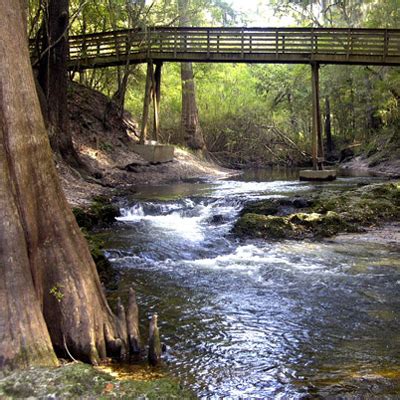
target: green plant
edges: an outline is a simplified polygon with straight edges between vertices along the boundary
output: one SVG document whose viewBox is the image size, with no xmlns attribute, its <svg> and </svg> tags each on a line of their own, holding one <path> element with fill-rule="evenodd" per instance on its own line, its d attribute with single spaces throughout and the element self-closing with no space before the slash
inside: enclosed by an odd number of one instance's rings
<svg viewBox="0 0 400 400">
<path fill-rule="evenodd" d="M 61 288 L 64 286 L 60 284 L 56 284 L 50 289 L 49 293 L 53 296 L 54 296 L 57 301 L 60 302 L 61 302 L 64 296 L 64 295 L 61 290 Z"/>
</svg>

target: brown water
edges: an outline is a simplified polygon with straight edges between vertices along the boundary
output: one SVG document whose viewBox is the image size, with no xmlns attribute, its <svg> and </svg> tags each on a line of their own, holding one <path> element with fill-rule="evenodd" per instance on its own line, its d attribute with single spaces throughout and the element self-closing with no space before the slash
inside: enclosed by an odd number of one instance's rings
<svg viewBox="0 0 400 400">
<path fill-rule="evenodd" d="M 280 398 L 289 399 L 348 396 L 352 398 L 357 395 L 373 398 L 400 398 L 400 248 L 395 244 L 363 240 L 362 235 L 319 242 L 267 241 L 239 241 L 228 233 L 244 203 L 249 200 L 274 196 L 291 196 L 314 190 L 346 190 L 367 178 L 346 178 L 327 184 L 314 185 L 299 182 L 288 175 L 284 180 L 269 180 L 265 175 L 258 179 L 252 173 L 245 178 L 227 181 L 138 189 L 137 199 L 125 200 L 121 225 L 109 232 L 101 233 L 107 241 L 108 254 L 113 263 L 123 270 L 123 278 L 115 295 L 125 295 L 131 284 L 137 289 L 143 324 L 152 312 L 158 311 L 163 342 L 167 343 L 166 369 L 192 388 L 199 398 Z"/>
</svg>

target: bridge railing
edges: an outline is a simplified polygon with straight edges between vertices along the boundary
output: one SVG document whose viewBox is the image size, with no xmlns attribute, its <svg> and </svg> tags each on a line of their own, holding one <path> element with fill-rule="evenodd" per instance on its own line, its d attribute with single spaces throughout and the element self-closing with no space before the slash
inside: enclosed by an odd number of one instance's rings
<svg viewBox="0 0 400 400">
<path fill-rule="evenodd" d="M 228 59 L 230 54 L 237 58 L 246 58 L 250 56 L 265 55 L 280 57 L 287 54 L 296 55 L 308 55 L 311 60 L 318 55 L 335 56 L 340 56 L 344 59 L 356 56 L 378 57 L 382 60 L 400 56 L 400 30 L 390 29 L 294 28 L 191 28 L 157 27 L 144 30 L 124 30 L 74 36 L 69 37 L 70 57 L 71 64 L 79 65 L 87 60 L 95 60 L 100 65 L 108 59 L 113 59 L 117 63 L 128 58 L 132 62 L 142 62 L 147 58 L 164 58 L 170 60 L 181 59 L 183 54 L 195 55 L 199 59 L 206 61 L 210 58 L 223 55 Z"/>
</svg>

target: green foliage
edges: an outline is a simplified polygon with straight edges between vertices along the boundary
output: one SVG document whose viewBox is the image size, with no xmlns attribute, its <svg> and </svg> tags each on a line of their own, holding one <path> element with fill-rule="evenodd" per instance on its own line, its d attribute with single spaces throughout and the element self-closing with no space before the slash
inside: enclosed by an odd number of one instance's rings
<svg viewBox="0 0 400 400">
<path fill-rule="evenodd" d="M 243 164 L 250 162 L 261 163 L 297 163 L 303 160 L 300 151 L 309 151 L 311 131 L 311 77 L 309 65 L 194 64 L 194 68 L 200 119 L 208 149 L 217 160 Z M 332 133 L 337 155 L 342 148 L 357 145 L 360 152 L 372 155 L 384 152 L 386 157 L 396 153 L 400 139 L 400 72 L 398 68 L 329 65 L 321 67 L 320 76 L 321 111 L 325 112 L 325 99 L 329 99 Z M 269 4 L 277 15 L 297 26 L 396 28 L 400 26 L 399 0 L 350 0 L 346 1 L 324 0 L 269 0 Z M 180 14 L 177 0 L 157 0 L 153 2 L 117 0 L 71 0 L 71 35 L 130 27 L 143 28 L 148 25 L 178 25 Z M 180 64 L 166 62 L 163 67 L 161 113 L 162 141 L 180 144 L 185 142 L 180 129 L 181 95 Z M 187 0 L 187 17 L 192 24 L 201 26 L 238 25 L 250 17 L 237 12 L 229 2 L 224 0 Z M 74 75 L 75 79 L 110 96 L 116 93 L 124 73 L 124 67 L 90 70 Z M 125 106 L 137 120 L 141 121 L 146 68 L 142 66 L 130 67 Z M 43 2 L 29 0 L 30 9 L 29 28 L 33 37 L 42 22 Z M 289 146 L 271 127 L 275 127 L 296 144 L 297 148 Z M 258 10 L 261 14 L 269 10 L 260 2 Z"/>
<path fill-rule="evenodd" d="M 61 302 L 64 296 L 64 295 L 61 290 L 61 288 L 64 286 L 60 284 L 56 284 L 50 289 L 49 294 L 53 296 L 58 302 Z"/>
</svg>

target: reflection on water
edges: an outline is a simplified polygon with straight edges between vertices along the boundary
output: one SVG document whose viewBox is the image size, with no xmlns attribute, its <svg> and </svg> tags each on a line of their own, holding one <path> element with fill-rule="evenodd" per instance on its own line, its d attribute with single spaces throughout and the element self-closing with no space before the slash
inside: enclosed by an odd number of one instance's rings
<svg viewBox="0 0 400 400">
<path fill-rule="evenodd" d="M 153 311 L 159 312 L 161 333 L 169 348 L 167 359 L 170 371 L 184 381 L 202 398 L 301 398 L 306 395 L 337 396 L 346 393 L 351 395 L 367 393 L 384 394 L 400 393 L 400 299 L 398 295 L 400 282 L 399 250 L 396 246 L 366 241 L 340 239 L 321 242 L 288 242 L 238 241 L 228 233 L 246 199 L 290 195 L 311 190 L 325 190 L 326 186 L 281 180 L 274 182 L 244 182 L 232 180 L 208 184 L 192 185 L 192 196 L 188 190 L 183 198 L 158 202 L 154 198 L 128 205 L 124 208 L 120 228 L 105 234 L 112 262 L 123 269 L 123 277 L 117 295 L 125 295 L 132 282 L 138 291 L 138 301 L 149 315 Z M 358 183 L 357 178 L 330 183 L 328 187 L 343 190 Z"/>
</svg>

